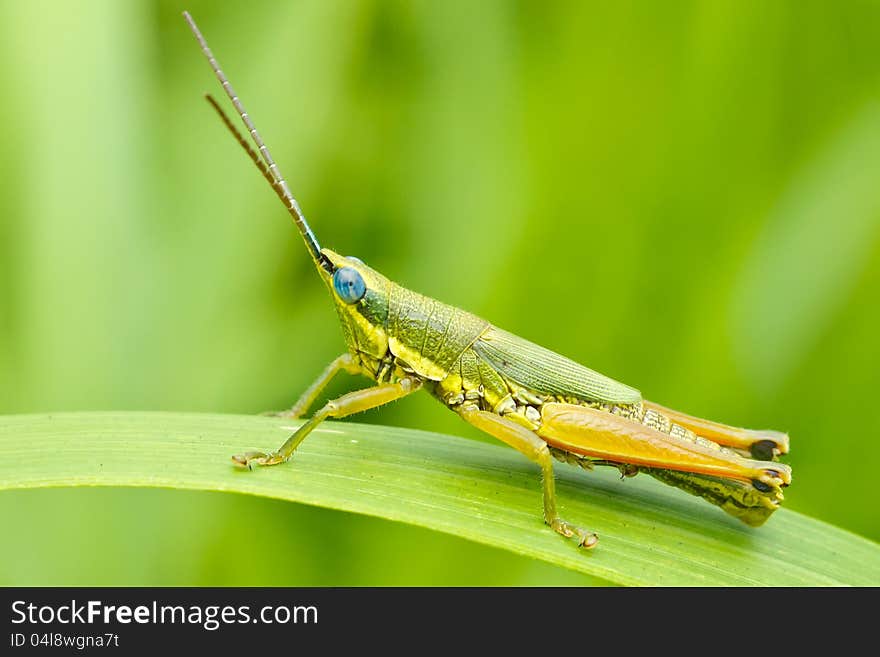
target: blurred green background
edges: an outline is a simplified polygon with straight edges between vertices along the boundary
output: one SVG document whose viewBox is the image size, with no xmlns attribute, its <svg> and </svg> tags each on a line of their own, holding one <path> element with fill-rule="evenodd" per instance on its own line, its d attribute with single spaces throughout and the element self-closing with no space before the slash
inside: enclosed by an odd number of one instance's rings
<svg viewBox="0 0 880 657">
<path fill-rule="evenodd" d="M 333 309 L 287 216 L 200 96 L 219 89 L 179 14 L 189 7 L 259 125 L 323 245 L 357 256 L 408 287 L 452 303 L 641 389 L 648 399 L 724 422 L 790 431 L 795 478 L 785 505 L 879 540 L 880 514 L 874 473 L 880 461 L 880 418 L 876 400 L 880 355 L 880 6 L 879 2 L 391 2 L 26 2 L 0 1 L 0 126 L 0 413 L 117 409 L 250 413 L 286 407 L 344 346 Z M 241 496 L 157 490 L 63 489 L 1 493 L 0 584 L 582 584 L 585 577 L 440 534 L 374 519 Z M 426 395 L 357 418 L 480 438 Z M 341 376 L 330 394 L 361 385 Z"/>
</svg>

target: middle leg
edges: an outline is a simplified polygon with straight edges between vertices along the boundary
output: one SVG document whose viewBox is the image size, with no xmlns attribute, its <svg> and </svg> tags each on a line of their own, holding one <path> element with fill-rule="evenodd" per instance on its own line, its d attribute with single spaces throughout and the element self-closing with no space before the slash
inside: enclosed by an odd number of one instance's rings
<svg viewBox="0 0 880 657">
<path fill-rule="evenodd" d="M 591 548 L 598 542 L 598 535 L 575 526 L 561 519 L 557 511 L 553 462 L 546 442 L 526 428 L 491 412 L 474 409 L 464 409 L 459 413 L 468 423 L 511 446 L 541 467 L 543 479 L 544 522 L 557 532 L 568 538 L 574 537 L 582 548 Z"/>
</svg>

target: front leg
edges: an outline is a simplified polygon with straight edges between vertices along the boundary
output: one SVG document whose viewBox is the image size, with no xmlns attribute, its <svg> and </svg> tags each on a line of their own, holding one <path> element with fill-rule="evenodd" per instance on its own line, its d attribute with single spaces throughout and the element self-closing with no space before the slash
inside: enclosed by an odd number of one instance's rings
<svg viewBox="0 0 880 657">
<path fill-rule="evenodd" d="M 232 456 L 233 463 L 239 466 L 250 468 L 254 465 L 274 465 L 288 460 L 299 445 L 320 422 L 329 417 L 340 418 L 377 407 L 407 396 L 421 387 L 421 380 L 412 378 L 404 378 L 399 381 L 348 393 L 328 402 L 306 422 L 277 450 L 270 454 L 254 451 Z"/>
<path fill-rule="evenodd" d="M 289 410 L 278 412 L 267 413 L 267 415 L 292 419 L 297 419 L 305 413 L 322 391 L 337 373 L 343 370 L 350 374 L 355 375 L 361 373 L 357 359 L 349 353 L 345 353 L 333 360 L 318 377 L 301 395 L 297 401 Z"/>
</svg>

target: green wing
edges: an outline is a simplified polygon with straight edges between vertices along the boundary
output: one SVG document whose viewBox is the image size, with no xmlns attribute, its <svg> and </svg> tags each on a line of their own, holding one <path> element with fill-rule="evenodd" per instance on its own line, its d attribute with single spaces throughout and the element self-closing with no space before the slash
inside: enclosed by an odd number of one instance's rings
<svg viewBox="0 0 880 657">
<path fill-rule="evenodd" d="M 600 374 L 556 353 L 491 325 L 472 345 L 477 354 L 491 365 L 504 377 L 532 391 L 547 394 L 569 396 L 588 401 L 623 404 L 631 404 L 641 401 L 641 395 L 639 391 Z"/>
</svg>

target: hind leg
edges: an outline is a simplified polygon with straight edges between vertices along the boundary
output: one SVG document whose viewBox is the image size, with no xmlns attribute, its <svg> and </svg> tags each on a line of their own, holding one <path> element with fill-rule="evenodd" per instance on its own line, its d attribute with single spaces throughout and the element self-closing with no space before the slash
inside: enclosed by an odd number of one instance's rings
<svg viewBox="0 0 880 657">
<path fill-rule="evenodd" d="M 645 409 L 652 409 L 666 416 L 669 420 L 686 428 L 698 435 L 717 443 L 746 453 L 759 460 L 772 460 L 775 456 L 788 453 L 789 449 L 789 438 L 787 434 L 781 432 L 769 430 L 751 430 L 729 426 L 719 423 L 685 414 L 681 412 L 666 408 L 655 403 L 644 401 Z"/>
</svg>

